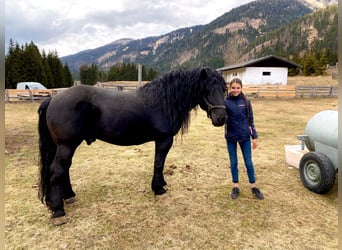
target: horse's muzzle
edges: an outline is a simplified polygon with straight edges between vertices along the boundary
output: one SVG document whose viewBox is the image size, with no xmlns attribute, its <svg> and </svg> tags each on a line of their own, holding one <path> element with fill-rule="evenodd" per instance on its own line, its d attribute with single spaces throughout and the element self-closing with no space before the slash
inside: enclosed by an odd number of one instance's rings
<svg viewBox="0 0 342 250">
<path fill-rule="evenodd" d="M 217 108 L 219 109 L 215 109 L 211 110 L 210 117 L 213 125 L 216 126 L 223 126 L 225 124 L 228 117 L 225 109 L 223 109 Z"/>
</svg>

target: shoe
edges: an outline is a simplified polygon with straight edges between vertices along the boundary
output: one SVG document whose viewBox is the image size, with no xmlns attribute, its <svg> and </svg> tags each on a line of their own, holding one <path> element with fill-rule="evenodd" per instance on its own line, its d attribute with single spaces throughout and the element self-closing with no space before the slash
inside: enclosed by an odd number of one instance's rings
<svg viewBox="0 0 342 250">
<path fill-rule="evenodd" d="M 235 199 L 239 196 L 240 190 L 238 187 L 234 187 L 232 190 L 231 194 L 230 195 L 232 199 Z"/>
<path fill-rule="evenodd" d="M 251 189 L 251 190 L 254 196 L 259 199 L 261 200 L 264 199 L 264 195 L 262 193 L 258 188 L 254 187 Z"/>
</svg>

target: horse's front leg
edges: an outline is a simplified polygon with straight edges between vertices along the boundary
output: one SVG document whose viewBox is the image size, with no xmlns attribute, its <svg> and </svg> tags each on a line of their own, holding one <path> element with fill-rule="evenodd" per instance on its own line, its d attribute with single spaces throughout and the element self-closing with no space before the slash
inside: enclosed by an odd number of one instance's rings
<svg viewBox="0 0 342 250">
<path fill-rule="evenodd" d="M 173 138 L 172 136 L 165 139 L 167 140 L 161 141 L 156 141 L 155 144 L 155 151 L 154 168 L 154 172 L 151 187 L 152 185 L 152 190 L 154 191 L 155 195 L 161 195 L 165 193 L 166 191 L 163 186 L 167 185 L 167 184 L 164 179 L 163 171 L 166 158 L 167 155 L 173 143 Z"/>
</svg>

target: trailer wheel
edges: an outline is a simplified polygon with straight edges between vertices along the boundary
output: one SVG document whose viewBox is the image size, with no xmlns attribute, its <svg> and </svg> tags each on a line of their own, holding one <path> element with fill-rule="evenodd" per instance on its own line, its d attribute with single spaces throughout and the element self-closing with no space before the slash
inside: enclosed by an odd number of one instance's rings
<svg viewBox="0 0 342 250">
<path fill-rule="evenodd" d="M 321 194 L 328 192 L 333 186 L 336 178 L 336 173 L 333 165 L 330 159 L 325 155 L 319 152 L 314 152 L 314 151 L 305 154 L 301 159 L 299 165 L 300 177 L 303 185 L 311 191 L 316 193 Z"/>
</svg>

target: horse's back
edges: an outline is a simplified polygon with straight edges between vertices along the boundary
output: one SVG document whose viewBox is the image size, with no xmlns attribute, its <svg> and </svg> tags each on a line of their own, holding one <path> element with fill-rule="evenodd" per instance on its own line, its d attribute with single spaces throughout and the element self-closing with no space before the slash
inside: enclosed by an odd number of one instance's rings
<svg viewBox="0 0 342 250">
<path fill-rule="evenodd" d="M 99 88 L 94 87 L 85 85 L 77 85 L 79 86 L 74 86 L 69 88 L 61 93 L 53 97 L 52 103 L 67 103 L 69 104 L 84 100 L 84 101 L 89 100 L 92 96 L 98 92 Z"/>
<path fill-rule="evenodd" d="M 136 91 L 122 92 L 124 91 L 116 91 L 109 89 L 101 88 L 85 85 L 77 85 L 79 86 L 74 86 L 55 96 L 53 102 L 56 103 L 60 103 L 60 105 L 64 105 L 66 102 L 69 105 L 79 102 L 85 101 L 93 103 L 95 105 L 101 105 L 101 103 L 110 102 L 116 102 L 128 99 L 136 99 Z"/>
</svg>

